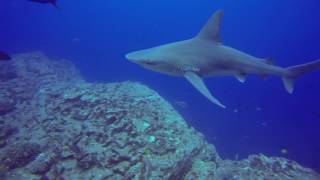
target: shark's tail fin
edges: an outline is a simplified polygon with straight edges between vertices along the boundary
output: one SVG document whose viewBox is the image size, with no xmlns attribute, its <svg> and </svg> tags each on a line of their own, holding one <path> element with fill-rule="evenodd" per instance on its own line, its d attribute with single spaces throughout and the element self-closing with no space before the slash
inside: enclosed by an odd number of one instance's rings
<svg viewBox="0 0 320 180">
<path fill-rule="evenodd" d="M 286 69 L 288 72 L 289 73 L 282 77 L 283 82 L 285 87 L 288 92 L 288 93 L 292 94 L 294 89 L 294 80 L 305 74 L 313 71 L 320 70 L 320 60 L 315 60 L 317 61 L 314 61 L 304 64 L 293 66 L 286 68 Z"/>
</svg>

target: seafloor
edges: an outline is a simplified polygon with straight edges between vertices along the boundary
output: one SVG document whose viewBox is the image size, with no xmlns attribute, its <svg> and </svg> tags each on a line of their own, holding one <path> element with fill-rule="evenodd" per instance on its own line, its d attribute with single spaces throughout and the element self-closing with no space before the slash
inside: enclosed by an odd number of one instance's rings
<svg viewBox="0 0 320 180">
<path fill-rule="evenodd" d="M 15 55 L 11 62 L 0 62 L 0 179 L 21 180 L 37 179 L 48 180 L 86 180 L 95 179 L 128 180 L 132 179 L 143 180 L 183 179 L 190 180 L 249 180 L 253 179 L 306 180 L 320 180 L 320 175 L 311 169 L 305 168 L 293 161 L 282 158 L 270 157 L 262 155 L 252 155 L 248 158 L 240 161 L 224 160 L 220 158 L 213 145 L 207 143 L 204 139 L 203 135 L 188 125 L 175 109 L 156 92 L 141 84 L 132 82 L 111 83 L 103 84 L 89 83 L 83 80 L 80 74 L 71 62 L 64 60 L 54 61 L 39 52 Z"/>
</svg>

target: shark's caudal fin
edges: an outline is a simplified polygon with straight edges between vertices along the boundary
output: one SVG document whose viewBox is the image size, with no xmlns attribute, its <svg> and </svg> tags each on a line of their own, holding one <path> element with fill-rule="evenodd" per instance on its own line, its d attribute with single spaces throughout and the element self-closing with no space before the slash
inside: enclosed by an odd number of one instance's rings
<svg viewBox="0 0 320 180">
<path fill-rule="evenodd" d="M 211 95 L 211 94 L 204 83 L 201 77 L 200 77 L 196 74 L 193 72 L 186 72 L 184 76 L 185 76 L 188 81 L 199 91 L 205 96 L 213 103 L 223 108 L 226 108 L 220 101 Z"/>
<path fill-rule="evenodd" d="M 213 14 L 206 24 L 201 30 L 196 37 L 203 39 L 210 40 L 217 42 L 221 42 L 220 31 L 221 33 L 221 28 L 222 18 L 224 14 L 225 13 L 221 10 L 219 10 Z"/>
<path fill-rule="evenodd" d="M 315 60 L 317 61 L 314 61 L 304 64 L 293 66 L 286 68 L 287 71 L 288 69 L 288 74 L 283 77 L 282 79 L 285 87 L 288 92 L 288 93 L 292 94 L 294 89 L 294 80 L 301 76 L 305 74 L 313 71 L 320 70 L 320 60 Z"/>
</svg>

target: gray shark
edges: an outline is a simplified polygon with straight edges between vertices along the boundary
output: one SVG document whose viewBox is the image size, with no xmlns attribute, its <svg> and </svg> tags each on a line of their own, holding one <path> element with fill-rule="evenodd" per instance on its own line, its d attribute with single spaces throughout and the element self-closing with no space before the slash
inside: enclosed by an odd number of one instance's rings
<svg viewBox="0 0 320 180">
<path fill-rule="evenodd" d="M 213 14 L 207 23 L 195 37 L 187 40 L 171 43 L 143 50 L 130 53 L 126 55 L 127 60 L 140 65 L 147 69 L 173 76 L 180 76 L 184 77 L 200 92 L 212 102 L 223 108 L 227 107 L 213 96 L 207 88 L 203 80 L 204 77 L 221 76 L 235 76 L 240 82 L 244 83 L 248 74 L 256 74 L 264 77 L 270 75 L 280 76 L 288 93 L 292 94 L 294 87 L 294 80 L 306 73 L 317 70 L 320 70 L 320 60 L 310 62 L 305 64 L 284 68 L 273 65 L 269 59 L 258 58 L 230 47 L 223 45 L 220 36 L 223 11 L 220 10 Z"/>
</svg>

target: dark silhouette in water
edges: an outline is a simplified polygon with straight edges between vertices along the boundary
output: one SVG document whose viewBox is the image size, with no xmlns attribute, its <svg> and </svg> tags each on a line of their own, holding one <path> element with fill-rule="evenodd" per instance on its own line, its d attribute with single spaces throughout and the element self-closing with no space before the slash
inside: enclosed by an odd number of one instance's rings
<svg viewBox="0 0 320 180">
<path fill-rule="evenodd" d="M 27 1 L 34 2 L 44 4 L 51 4 L 57 8 L 58 8 L 57 4 L 57 0 L 29 0 Z"/>
<path fill-rule="evenodd" d="M 0 61 L 7 61 L 12 59 L 7 53 L 0 51 Z"/>
</svg>

